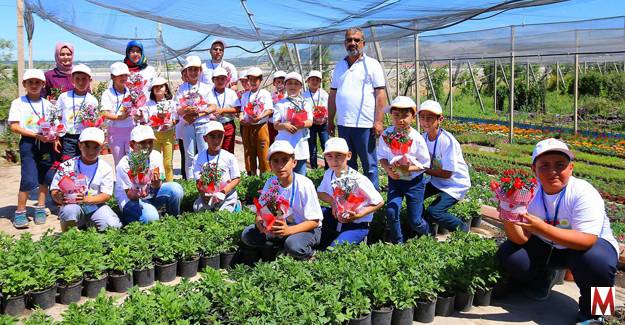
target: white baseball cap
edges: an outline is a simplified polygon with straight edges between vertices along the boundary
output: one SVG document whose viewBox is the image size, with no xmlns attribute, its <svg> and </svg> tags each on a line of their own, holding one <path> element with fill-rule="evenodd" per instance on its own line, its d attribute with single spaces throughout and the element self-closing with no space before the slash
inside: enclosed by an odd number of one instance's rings
<svg viewBox="0 0 625 325">
<path fill-rule="evenodd" d="M 144 125 L 138 125 L 133 128 L 131 132 L 130 137 L 131 141 L 138 142 L 142 142 L 142 141 L 150 139 L 155 140 L 156 138 L 154 134 L 153 130 L 150 126 Z"/>
<path fill-rule="evenodd" d="M 155 78 L 150 87 L 150 92 L 153 87 L 167 84 L 167 80 L 165 78 L 161 77 L 156 77 L 158 78 Z"/>
<path fill-rule="evenodd" d="M 293 155 L 294 153 L 294 149 L 293 147 L 288 141 L 284 140 L 276 140 L 270 147 L 267 155 L 267 159 L 270 159 L 273 154 L 276 153 L 280 152 L 285 153 L 288 155 Z"/>
<path fill-rule="evenodd" d="M 94 127 L 89 127 L 84 129 L 81 133 L 79 137 L 79 142 L 89 142 L 87 141 L 95 142 L 101 145 L 103 144 L 105 140 L 105 136 L 103 131 L 101 129 Z"/>
<path fill-rule="evenodd" d="M 209 121 L 206 126 L 206 130 L 205 135 L 207 135 L 212 132 L 216 131 L 225 132 L 225 131 L 221 122 L 216 121 Z"/>
<path fill-rule="evenodd" d="M 45 76 L 45 75 L 41 70 L 37 69 L 26 69 L 24 72 L 23 79 L 24 81 L 30 79 L 36 79 L 40 80 L 44 82 L 46 81 Z"/>
<path fill-rule="evenodd" d="M 202 67 L 202 63 L 200 58 L 199 56 L 191 55 L 186 58 L 186 62 L 182 70 L 184 70 L 190 67 Z"/>
<path fill-rule="evenodd" d="M 114 62 L 110 67 L 110 71 L 111 75 L 116 76 L 125 75 L 129 75 L 130 73 L 128 66 L 125 63 L 121 62 Z"/>
<path fill-rule="evenodd" d="M 537 143 L 533 151 L 532 156 L 532 164 L 539 156 L 548 152 L 560 152 L 566 154 L 570 160 L 574 160 L 574 154 L 570 150 L 567 145 L 563 142 L 554 138 L 548 138 Z"/>
<path fill-rule="evenodd" d="M 221 76 L 226 76 L 226 78 L 228 74 L 227 72 L 224 68 L 220 67 L 218 67 L 213 70 L 212 78 L 218 77 Z"/>
<path fill-rule="evenodd" d="M 311 70 L 313 71 L 310 71 L 306 78 L 306 82 L 309 78 L 313 77 L 316 77 L 320 79 L 322 79 L 322 73 L 320 71 L 316 70 Z"/>
<path fill-rule="evenodd" d="M 285 78 L 287 74 L 286 73 L 285 71 L 280 70 L 276 71 L 273 75 L 273 79 L 280 78 Z"/>
<path fill-rule="evenodd" d="M 263 75 L 261 74 L 263 74 L 261 69 L 257 67 L 252 67 L 246 71 L 247 76 L 253 76 L 258 77 Z"/>
<path fill-rule="evenodd" d="M 327 140 L 325 144 L 325 148 L 323 153 L 324 155 L 328 153 L 335 152 L 347 154 L 349 152 L 350 152 L 348 145 L 345 139 L 337 137 L 332 137 Z"/>
<path fill-rule="evenodd" d="M 226 45 L 226 44 L 224 40 L 222 39 L 215 39 L 211 44 L 211 49 L 213 45 L 217 43 L 221 43 L 225 49 Z"/>
<path fill-rule="evenodd" d="M 90 68 L 87 65 L 83 64 L 79 64 L 74 66 L 73 67 L 72 71 L 72 75 L 75 73 L 84 73 L 92 77 L 92 73 Z"/>
<path fill-rule="evenodd" d="M 287 74 L 286 74 L 285 78 L 285 82 L 292 79 L 300 82 L 300 84 L 303 84 L 301 75 L 297 72 L 291 72 Z"/>
<path fill-rule="evenodd" d="M 418 112 L 424 111 L 428 111 L 433 113 L 437 115 L 442 115 L 443 113 L 442 109 L 439 103 L 433 100 L 427 100 L 422 103 L 418 109 Z"/>
<path fill-rule="evenodd" d="M 238 77 L 239 81 L 241 79 L 247 79 L 247 70 L 242 70 L 244 71 L 240 71 Z"/>
<path fill-rule="evenodd" d="M 411 108 L 416 114 L 416 104 L 412 99 L 412 98 L 405 96 L 397 96 L 397 97 L 393 99 L 393 100 L 389 106 L 385 107 L 385 112 L 390 114 L 391 108 Z"/>
</svg>

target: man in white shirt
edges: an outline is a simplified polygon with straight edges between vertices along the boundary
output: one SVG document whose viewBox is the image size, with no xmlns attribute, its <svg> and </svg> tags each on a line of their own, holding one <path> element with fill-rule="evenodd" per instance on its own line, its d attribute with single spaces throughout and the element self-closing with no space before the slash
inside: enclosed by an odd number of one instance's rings
<svg viewBox="0 0 625 325">
<path fill-rule="evenodd" d="M 227 86 L 233 88 L 231 89 L 237 91 L 238 72 L 233 64 L 223 60 L 223 58 L 225 51 L 225 41 L 218 39 L 212 42 L 209 52 L 211 56 L 211 60 L 203 64 L 202 68 L 203 74 L 201 77 L 200 81 L 208 84 L 212 86 L 213 82 L 212 78 L 213 76 L 213 72 L 216 68 L 221 67 L 227 71 Z"/>
<path fill-rule="evenodd" d="M 332 137 L 337 124 L 339 137 L 346 140 L 353 155 L 349 162 L 350 167 L 357 170 L 357 157 L 359 157 L 364 173 L 378 189 L 378 176 L 376 150 L 376 138 L 383 132 L 383 109 L 387 102 L 385 87 L 384 72 L 379 62 L 364 53 L 365 40 L 363 31 L 358 28 L 349 28 L 345 34 L 345 45 L 348 55 L 337 63 L 333 73 L 328 105 L 328 131 Z"/>
</svg>

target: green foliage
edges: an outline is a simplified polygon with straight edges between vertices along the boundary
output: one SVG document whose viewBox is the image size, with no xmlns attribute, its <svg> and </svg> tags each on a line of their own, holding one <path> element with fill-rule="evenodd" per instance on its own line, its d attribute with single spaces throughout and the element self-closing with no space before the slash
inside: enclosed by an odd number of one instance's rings
<svg viewBox="0 0 625 325">
<path fill-rule="evenodd" d="M 24 321 L 24 325 L 37 325 L 54 324 L 54 321 L 52 317 L 46 314 L 43 310 L 39 309 L 36 309 L 31 315 L 29 318 Z"/>
<path fill-rule="evenodd" d="M 95 89 L 92 89 L 92 93 L 97 99 L 99 103 L 101 102 L 101 98 L 103 93 L 105 92 L 108 87 L 108 83 L 103 81 L 102 82 L 98 82 L 98 83 Z"/>
<path fill-rule="evenodd" d="M 71 304 L 67 310 L 62 314 L 63 318 L 62 324 L 82 325 L 101 324 L 124 324 L 124 319 L 122 316 L 122 310 L 117 306 L 116 298 L 112 297 L 107 297 L 105 293 L 101 292 L 95 300 L 89 300 L 80 306 L 76 304 Z"/>
<path fill-rule="evenodd" d="M 9 325 L 18 324 L 19 319 L 16 317 L 4 314 L 0 314 L 0 325 Z M 28 324 L 39 324 L 37 323 L 25 323 Z"/>
<path fill-rule="evenodd" d="M 448 72 L 446 67 L 441 67 L 434 70 L 431 74 L 432 85 L 436 94 L 436 96 L 439 102 L 443 102 L 446 97 L 446 93 L 445 90 L 444 85 L 448 80 Z M 434 99 L 432 95 L 433 94 L 429 94 L 429 98 Z M 430 90 L 428 87 L 428 93 Z"/>
</svg>

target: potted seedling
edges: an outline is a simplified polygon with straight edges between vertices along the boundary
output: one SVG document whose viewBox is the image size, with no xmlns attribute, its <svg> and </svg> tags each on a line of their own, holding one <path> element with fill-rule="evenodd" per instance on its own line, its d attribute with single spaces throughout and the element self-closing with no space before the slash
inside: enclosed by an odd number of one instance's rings
<svg viewBox="0 0 625 325">
<path fill-rule="evenodd" d="M 29 304 L 32 306 L 37 306 L 44 310 L 54 306 L 57 292 L 57 274 L 61 259 L 59 255 L 53 252 L 45 251 L 42 247 L 40 251 L 36 253 L 32 261 L 30 274 L 34 281 L 34 285 L 29 295 Z"/>
<path fill-rule="evenodd" d="M 185 278 L 189 278 L 194 276 L 197 274 L 199 259 L 199 244 L 196 238 L 198 237 L 198 231 L 194 230 L 189 230 L 185 231 L 181 231 L 181 235 L 176 242 L 177 244 L 179 260 L 178 267 L 178 275 Z"/>
<path fill-rule="evenodd" d="M 176 254 L 173 243 L 174 238 L 171 238 L 169 234 L 161 229 L 155 235 L 152 248 L 155 264 L 155 276 L 157 281 L 164 282 L 168 282 L 172 281 L 176 278 L 178 261 L 176 258 Z"/>
<path fill-rule="evenodd" d="M 126 292 L 133 284 L 133 276 L 132 272 L 133 268 L 133 258 L 128 245 L 121 245 L 113 247 L 108 256 L 110 261 L 109 286 L 109 290 L 115 292 Z"/>
<path fill-rule="evenodd" d="M 59 303 L 67 305 L 73 302 L 78 302 L 81 296 L 83 277 L 83 272 L 82 267 L 86 261 L 84 259 L 84 255 L 79 252 L 62 257 L 63 261 L 58 280 L 58 295 L 57 299 Z"/>
<path fill-rule="evenodd" d="M 132 249 L 131 253 L 133 262 L 133 276 L 134 284 L 140 287 L 144 287 L 154 284 L 155 272 L 153 260 L 153 255 L 148 240 L 143 237 L 133 237 Z"/>
<path fill-rule="evenodd" d="M 25 294 L 28 288 L 32 286 L 33 282 L 28 272 L 24 270 L 24 268 L 17 266 L 13 266 L 4 269 L 0 269 L 0 291 L 2 294 L 1 308 L 0 310 L 2 313 L 14 316 L 18 316 L 22 314 L 26 306 Z"/>
<path fill-rule="evenodd" d="M 368 268 L 369 289 L 371 292 L 372 311 L 371 320 L 372 324 L 390 324 L 393 316 L 393 309 L 391 300 L 393 288 L 397 283 L 391 283 L 391 279 L 385 274 L 384 270 L 377 267 L 374 268 Z"/>
</svg>

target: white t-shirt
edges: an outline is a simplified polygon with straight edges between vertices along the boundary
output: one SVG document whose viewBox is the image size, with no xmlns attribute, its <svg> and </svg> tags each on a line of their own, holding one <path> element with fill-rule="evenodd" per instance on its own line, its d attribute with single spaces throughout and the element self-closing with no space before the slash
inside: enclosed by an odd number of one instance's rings
<svg viewBox="0 0 625 325">
<path fill-rule="evenodd" d="M 8 122 L 19 122 L 19 126 L 32 132 L 39 133 L 40 129 L 38 123 L 41 118 L 48 118 L 50 102 L 43 98 L 34 102 L 30 102 L 26 96 L 21 96 L 13 100 L 9 111 Z"/>
<path fill-rule="evenodd" d="M 101 99 L 101 111 L 106 111 L 111 112 L 115 114 L 120 115 L 123 107 L 122 103 L 128 91 L 126 88 L 123 93 L 117 92 L 113 87 L 109 87 L 106 91 L 103 92 Z M 133 128 L 134 124 L 132 118 L 130 116 L 123 120 L 109 120 L 108 122 L 110 127 L 121 128 Z"/>
<path fill-rule="evenodd" d="M 562 192 L 551 195 L 543 194 L 542 189 L 540 186 L 536 195 L 529 205 L 528 210 L 529 213 L 546 221 L 545 206 L 547 208 L 550 221 L 553 222 L 558 201 L 562 200 L 559 206 L 557 218 L 557 228 L 570 229 L 597 236 L 606 240 L 615 248 L 617 253 L 619 249 L 618 243 L 614 237 L 610 226 L 610 222 L 605 209 L 604 202 L 599 193 L 591 184 L 584 180 L 573 177 L 570 177 L 564 195 L 560 198 Z M 565 249 L 566 247 L 559 245 L 553 245 L 559 249 Z M 539 237 L 543 240 L 549 243 L 550 241 L 540 235 Z M 545 200 L 543 205 L 543 196 Z"/>
<path fill-rule="evenodd" d="M 369 205 L 376 205 L 384 201 L 379 192 L 377 191 L 372 183 L 369 179 L 352 168 L 348 167 L 348 173 L 351 174 L 356 175 L 359 181 L 358 184 L 359 188 L 368 194 L 370 198 Z M 322 181 L 317 190 L 320 193 L 325 193 L 333 197 L 334 188 L 331 183 L 337 176 L 331 168 L 325 171 Z M 373 218 L 373 213 L 371 213 L 353 222 L 356 223 L 371 222 Z"/>
<path fill-rule="evenodd" d="M 451 177 L 447 179 L 431 176 L 429 178 L 429 182 L 438 189 L 448 194 L 457 200 L 461 200 L 465 195 L 471 186 L 470 176 L 467 165 L 463 157 L 461 147 L 457 140 L 447 131 L 440 129 L 440 134 L 438 140 L 430 141 L 426 132 L 422 134 L 426 142 L 431 159 L 430 164 L 432 169 L 440 169 L 452 172 Z"/>
<path fill-rule="evenodd" d="M 218 63 L 213 63 L 212 59 L 202 64 L 202 69 L 203 73 L 200 80 L 201 82 L 206 83 L 212 86 L 213 84 L 212 78 L 213 72 L 215 68 L 220 67 L 224 68 L 228 72 L 227 86 L 238 81 L 238 74 L 237 70 L 233 64 L 224 60 Z"/>
<path fill-rule="evenodd" d="M 143 88 L 143 92 L 149 100 L 150 94 L 150 89 L 153 82 L 157 75 L 155 70 L 154 67 L 148 65 L 147 67 L 142 70 L 138 71 L 138 73 L 144 78 L 142 79 L 147 81 Z"/>
<path fill-rule="evenodd" d="M 331 89 L 336 89 L 336 111 L 337 125 L 348 127 L 369 128 L 373 127 L 376 103 L 374 92 L 375 88 L 385 87 L 384 71 L 378 61 L 363 54 L 361 58 L 358 59 L 350 68 L 346 59 L 341 60 L 337 63 L 332 76 Z"/>
<path fill-rule="evenodd" d="M 305 176 L 294 173 L 294 176 L 292 184 L 285 188 L 279 185 L 279 194 L 292 203 L 290 206 L 290 210 L 292 214 L 294 224 L 299 224 L 308 220 L 319 220 L 319 227 L 321 227 L 323 216 L 317 193 L 313 184 L 312 181 Z M 274 180 L 278 181 L 276 176 L 273 176 L 267 180 L 262 191 L 266 191 L 271 185 Z"/>
<path fill-rule="evenodd" d="M 196 92 L 200 94 L 206 103 L 206 106 L 200 107 L 201 110 L 206 110 L 208 104 L 217 104 L 211 90 L 211 86 L 205 83 L 199 82 L 194 85 L 190 85 L 190 84 L 186 82 L 181 84 L 174 98 L 179 110 L 181 107 L 180 101 L 183 97 L 192 92 Z M 209 116 L 204 115 L 195 120 L 193 124 L 198 125 L 206 123 L 210 121 Z M 181 118 L 181 123 L 188 125 L 185 120 Z"/>
<path fill-rule="evenodd" d="M 87 105 L 89 104 L 98 106 L 98 100 L 91 93 L 81 96 L 74 94 L 73 90 L 61 94 L 57 101 L 62 117 L 62 122 L 68 131 L 67 134 L 80 134 L 84 128 L 83 124 L 79 121 L 78 116 L 81 105 Z"/>
<path fill-rule="evenodd" d="M 223 93 L 219 93 L 212 86 L 211 92 L 216 102 L 218 108 L 237 107 L 238 103 L 239 105 L 238 97 L 235 91 L 229 88 L 225 88 Z M 219 117 L 217 120 L 223 124 L 228 123 L 234 120 L 234 114 L 226 114 Z"/>
<path fill-rule="evenodd" d="M 99 156 L 97 163 L 89 165 L 84 164 L 80 159 L 80 155 L 61 163 L 60 168 L 66 173 L 73 171 L 77 174 L 84 174 L 87 178 L 87 183 L 89 184 L 88 195 L 92 196 L 104 193 L 109 195 L 113 195 L 114 177 L 112 167 L 103 159 Z M 60 190 L 58 184 L 62 176 L 61 172 L 57 171 L 51 183 L 50 190 Z"/>
<path fill-rule="evenodd" d="M 426 146 L 425 140 L 416 130 L 411 127 L 408 136 L 412 139 L 412 143 L 407 153 L 408 158 L 411 163 L 418 162 L 426 168 L 429 168 L 430 164 L 430 157 L 427 145 Z M 395 156 L 392 152 L 390 148 L 384 140 L 383 136 L 381 136 L 378 141 L 378 145 L 376 149 L 378 160 L 386 159 L 390 163 Z M 417 172 L 412 172 L 401 179 L 407 180 L 411 180 L 424 172 L 422 170 Z M 384 131 L 385 134 L 394 132 L 395 127 L 391 126 Z"/>
<path fill-rule="evenodd" d="M 129 200 L 126 194 L 125 190 L 132 188 L 132 183 L 127 173 L 130 169 L 128 161 L 128 155 L 125 155 L 119 162 L 116 168 L 115 197 L 118 201 L 120 209 L 123 210 L 124 206 Z M 159 169 L 161 179 L 165 178 L 164 171 L 165 173 L 162 154 L 154 150 L 150 153 L 149 160 L 149 169 L 154 170 L 157 166 Z"/>
<path fill-rule="evenodd" d="M 256 105 L 263 104 L 263 108 L 262 113 L 266 110 L 273 110 L 273 104 L 271 95 L 266 89 L 261 89 L 253 93 L 251 90 L 243 93 L 239 102 L 241 109 L 243 113 L 243 118 L 246 119 L 247 115 L 243 110 L 250 101 Z M 254 124 L 257 125 L 265 123 L 270 119 L 267 117 Z"/>
<path fill-rule="evenodd" d="M 320 88 L 316 91 L 316 92 L 311 94 L 310 90 L 305 91 L 303 95 L 306 100 L 310 102 L 313 107 L 318 106 L 323 106 L 327 108 L 328 104 L 329 95 L 326 91 Z"/>
<path fill-rule="evenodd" d="M 148 115 L 148 120 L 153 116 L 158 114 L 158 104 L 163 103 L 164 112 L 169 112 L 171 115 L 171 122 L 178 119 L 176 107 L 177 107 L 176 103 L 172 100 L 164 100 L 158 103 L 150 99 L 150 100 L 146 102 L 146 106 Z M 168 129 L 162 131 L 168 131 L 172 128 Z M 153 131 L 158 132 L 156 129 Z"/>
<path fill-rule="evenodd" d="M 221 149 L 218 155 L 214 156 L 208 155 L 208 150 L 204 150 L 195 156 L 193 164 L 194 178 L 198 181 L 201 177 L 202 167 L 208 162 L 213 163 L 217 163 L 218 168 L 222 170 L 222 182 L 228 182 L 234 179 L 241 177 L 238 161 L 233 154 L 225 150 Z"/>
<path fill-rule="evenodd" d="M 303 128 L 292 134 L 285 130 L 279 130 L 275 140 L 286 140 L 292 145 L 295 151 L 295 160 L 306 160 L 310 156 L 308 148 L 309 128 Z M 312 104 L 304 99 L 303 97 L 290 97 L 281 100 L 275 105 L 273 115 L 273 124 L 288 122 L 287 116 L 287 112 L 289 109 L 293 109 L 297 106 L 304 109 L 307 114 L 307 119 L 311 121 L 313 117 L 312 112 Z"/>
</svg>

